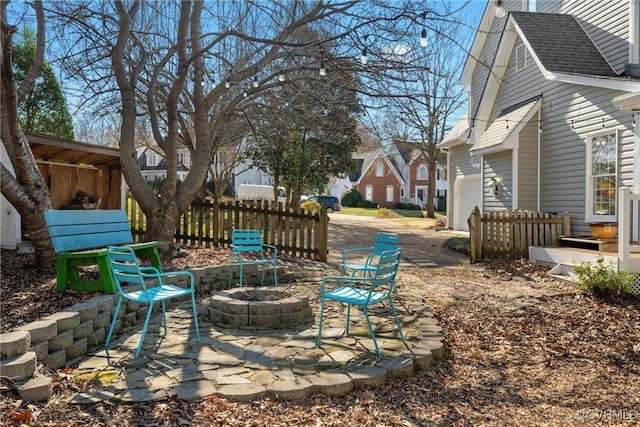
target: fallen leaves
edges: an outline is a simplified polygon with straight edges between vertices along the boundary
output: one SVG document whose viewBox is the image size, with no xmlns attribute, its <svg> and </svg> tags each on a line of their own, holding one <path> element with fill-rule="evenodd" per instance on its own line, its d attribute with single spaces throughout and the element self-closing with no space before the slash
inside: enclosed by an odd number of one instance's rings
<svg viewBox="0 0 640 427">
<path fill-rule="evenodd" d="M 520 261 L 508 262 L 500 261 L 482 266 L 460 266 L 424 270 L 404 265 L 398 280 L 400 293 L 410 292 L 422 301 L 437 317 L 447 339 L 451 357 L 435 369 L 405 381 L 392 381 L 378 389 L 357 391 L 342 397 L 313 396 L 302 401 L 284 402 L 269 398 L 247 403 L 233 402 L 214 396 L 191 402 L 168 399 L 164 401 L 125 405 L 117 402 L 106 402 L 86 408 L 71 407 L 64 403 L 64 396 L 84 386 L 67 371 L 58 371 L 55 383 L 56 403 L 27 406 L 11 392 L 4 393 L 0 402 L 0 417 L 10 423 L 50 426 L 67 425 L 133 425 L 308 426 L 523 425 L 630 425 L 634 422 L 616 416 L 637 416 L 640 402 L 640 301 L 598 300 L 578 294 L 569 286 L 549 279 L 542 268 Z M 53 287 L 56 278 L 8 274 L 3 251 L 3 326 L 8 326 L 5 286 L 9 286 L 9 276 L 37 283 L 38 303 L 24 304 L 32 298 L 24 295 L 13 306 L 21 309 L 10 313 L 27 321 L 32 310 L 39 316 L 59 308 Z M 225 263 L 226 253 L 213 250 L 187 250 L 173 264 L 178 269 L 186 265 L 212 265 Z M 18 295 L 26 288 L 26 283 L 12 294 Z"/>
</svg>

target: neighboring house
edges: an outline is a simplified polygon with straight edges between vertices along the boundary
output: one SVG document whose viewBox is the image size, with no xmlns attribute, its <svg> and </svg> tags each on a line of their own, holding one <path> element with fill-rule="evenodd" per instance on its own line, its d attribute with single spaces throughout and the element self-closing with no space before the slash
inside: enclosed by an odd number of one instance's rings
<svg viewBox="0 0 640 427">
<path fill-rule="evenodd" d="M 415 144 L 407 143 L 397 143 L 392 145 L 391 151 L 395 157 L 395 162 L 398 166 L 401 175 L 405 181 L 405 185 L 403 189 L 401 201 L 418 205 L 425 210 L 427 203 L 427 198 L 429 183 L 429 172 L 426 159 L 421 150 L 414 148 Z M 438 207 L 438 197 L 446 197 L 447 187 L 446 168 L 442 165 L 436 163 L 436 177 L 434 199 L 432 201 L 436 210 Z"/>
<path fill-rule="evenodd" d="M 253 165 L 252 159 L 245 159 L 235 166 L 234 171 L 233 184 L 236 192 L 240 184 L 267 185 L 273 185 L 273 177 L 268 171 Z"/>
<path fill-rule="evenodd" d="M 158 178 L 165 178 L 167 175 L 166 159 L 160 154 L 160 150 L 154 150 L 149 147 L 145 146 L 137 149 L 137 161 L 142 175 L 148 183 L 152 183 Z M 188 149 L 178 149 L 178 157 L 177 180 L 184 181 L 191 165 L 190 153 Z"/>
<path fill-rule="evenodd" d="M 427 205 L 428 170 L 423 157 L 418 149 L 407 148 L 407 144 L 400 145 L 392 144 L 386 151 L 382 149 L 354 154 L 359 167 L 356 173 L 351 176 L 351 182 L 352 188 L 358 191 L 364 199 L 378 203 L 382 207 L 393 208 L 399 202 L 416 204 L 423 208 Z M 437 197 L 446 195 L 446 170 L 442 165 L 438 165 L 436 173 L 436 200 L 431 201 L 437 208 Z"/>
<path fill-rule="evenodd" d="M 464 230 L 473 205 L 477 205 L 482 212 L 519 209 L 530 209 L 549 212 L 570 211 L 572 235 L 589 235 L 589 223 L 620 221 L 618 206 L 619 188 L 626 187 L 636 194 L 640 192 L 640 40 L 640 0 L 611 0 L 606 2 L 578 0 L 536 1 L 513 0 L 500 2 L 507 14 L 497 10 L 498 2 L 493 0 L 488 3 L 462 74 L 461 83 L 468 86 L 469 100 L 468 117 L 456 125 L 440 146 L 448 152 L 449 200 L 447 223 L 450 228 Z M 633 218 L 635 242 L 639 241 L 637 204 Z"/>
</svg>

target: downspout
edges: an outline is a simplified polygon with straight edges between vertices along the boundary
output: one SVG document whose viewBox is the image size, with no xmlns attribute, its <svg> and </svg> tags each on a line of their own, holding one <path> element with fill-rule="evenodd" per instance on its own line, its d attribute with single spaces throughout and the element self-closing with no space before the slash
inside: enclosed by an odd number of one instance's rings
<svg viewBox="0 0 640 427">
<path fill-rule="evenodd" d="M 447 183 L 446 204 L 445 229 L 453 229 L 450 219 L 452 202 L 451 200 L 453 192 L 452 188 L 453 188 L 450 171 L 451 171 L 450 156 L 450 149 L 446 147 L 440 150 L 446 153 L 446 171 Z"/>
<path fill-rule="evenodd" d="M 540 177 L 541 173 L 541 135 L 542 131 L 541 120 L 541 107 L 538 111 L 538 124 L 539 124 L 538 128 L 537 137 L 537 211 L 540 212 L 541 210 L 540 194 L 541 192 L 541 181 Z"/>
</svg>

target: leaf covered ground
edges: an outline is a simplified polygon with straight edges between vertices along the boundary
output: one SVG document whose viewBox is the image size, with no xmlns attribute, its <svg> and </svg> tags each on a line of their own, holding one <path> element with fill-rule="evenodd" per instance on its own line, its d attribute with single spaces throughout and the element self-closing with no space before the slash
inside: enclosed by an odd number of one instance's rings
<svg viewBox="0 0 640 427">
<path fill-rule="evenodd" d="M 212 397 L 196 401 L 167 400 L 149 403 L 127 404 L 112 402 L 86 407 L 66 405 L 65 398 L 72 392 L 82 388 L 83 384 L 72 379 L 62 370 L 48 373 L 55 376 L 54 398 L 44 405 L 21 402 L 9 383 L 3 380 L 0 404 L 0 421 L 7 425 L 70 426 L 293 426 L 450 426 L 543 425 L 547 426 L 600 425 L 640 425 L 640 304 L 639 300 L 601 300 L 578 294 L 573 286 L 549 279 L 541 268 L 520 261 L 508 262 L 499 261 L 482 265 L 468 265 L 434 268 L 403 267 L 399 279 L 400 293 L 410 292 L 421 299 L 437 316 L 447 338 L 450 357 L 434 370 L 407 380 L 390 382 L 380 389 L 360 391 L 341 397 L 314 396 L 302 401 L 280 401 L 269 398 L 249 403 L 240 403 Z M 29 255 L 16 260 L 14 254 L 3 251 L 1 308 L 3 331 L 72 303 L 83 295 L 58 296 L 53 290 L 55 279 L 51 274 L 28 268 Z M 187 250 L 180 264 L 225 263 L 224 254 L 210 250 Z"/>
</svg>

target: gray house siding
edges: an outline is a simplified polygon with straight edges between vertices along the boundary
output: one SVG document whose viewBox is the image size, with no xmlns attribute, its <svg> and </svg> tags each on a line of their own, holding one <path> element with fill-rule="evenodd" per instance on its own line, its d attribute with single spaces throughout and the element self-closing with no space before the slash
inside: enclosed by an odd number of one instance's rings
<svg viewBox="0 0 640 427">
<path fill-rule="evenodd" d="M 519 137 L 520 141 L 519 148 L 517 152 L 518 158 L 518 176 L 517 183 L 518 187 L 517 198 L 514 205 L 515 208 L 536 210 L 538 201 L 537 196 L 537 191 L 538 181 L 537 177 L 538 161 L 538 126 L 536 117 L 535 115 L 534 120 L 529 122 L 520 133 Z"/>
<path fill-rule="evenodd" d="M 512 163 L 512 150 L 497 153 L 484 156 L 484 170 L 483 185 L 484 207 L 483 212 L 506 210 L 512 210 L 513 186 Z M 498 194 L 494 196 L 493 190 L 494 177 L 500 180 L 500 190 Z"/>
<path fill-rule="evenodd" d="M 621 164 L 618 171 L 621 185 L 632 186 L 633 154 L 632 116 L 612 105 L 613 98 L 624 93 L 603 89 L 546 80 L 530 57 L 526 68 L 516 72 L 514 48 L 500 89 L 488 120 L 493 122 L 502 109 L 542 93 L 541 121 L 540 210 L 550 212 L 570 211 L 572 230 L 578 234 L 589 234 L 588 225 L 585 221 L 586 173 L 586 138 L 589 133 L 603 131 L 603 117 L 605 130 L 617 126 L 622 130 L 619 134 L 619 157 Z M 525 209 L 532 205 L 532 189 L 521 187 L 526 180 L 519 179 L 517 207 Z M 494 208 L 489 199 L 485 199 L 485 209 L 489 210 Z M 526 162 L 519 161 L 519 168 L 527 168 Z M 525 137 L 521 134 L 521 149 Z M 536 131 L 528 125 L 528 132 Z M 519 160 L 523 159 L 523 154 L 519 154 Z"/>
</svg>

